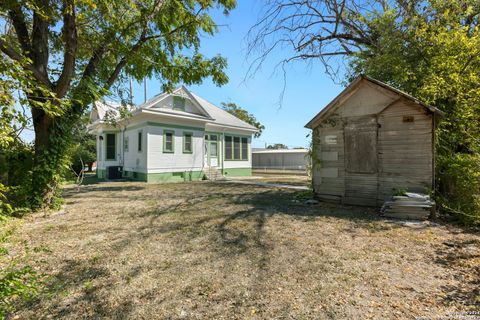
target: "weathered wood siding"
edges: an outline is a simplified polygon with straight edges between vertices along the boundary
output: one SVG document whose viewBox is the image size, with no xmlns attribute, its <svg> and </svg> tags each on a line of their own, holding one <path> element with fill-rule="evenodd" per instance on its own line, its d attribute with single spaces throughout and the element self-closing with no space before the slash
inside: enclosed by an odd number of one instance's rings
<svg viewBox="0 0 480 320">
<path fill-rule="evenodd" d="M 367 82 L 366 82 L 361 86 L 350 96 L 336 107 L 335 113 L 341 118 L 354 117 L 359 117 L 367 115 L 374 115 L 379 113 L 389 104 L 393 101 L 398 98 L 395 94 L 389 91 Z"/>
<path fill-rule="evenodd" d="M 314 142 L 317 158 L 321 160 L 320 165 L 314 163 L 313 182 L 315 192 L 320 199 L 336 199 L 346 204 L 376 206 L 380 205 L 397 190 L 406 190 L 414 192 L 429 192 L 433 186 L 434 152 L 433 148 L 434 126 L 432 115 L 424 108 L 412 101 L 382 87 L 364 81 L 357 89 L 334 105 L 322 122 L 314 131 Z"/>
<path fill-rule="evenodd" d="M 317 195 L 321 199 L 341 202 L 345 194 L 344 142 L 343 125 L 341 122 L 333 126 L 327 125 L 325 127 L 317 129 L 314 135 L 316 158 L 321 163 L 315 163 L 315 159 L 313 159 L 313 179 L 314 189 Z"/>
<path fill-rule="evenodd" d="M 387 108 L 378 115 L 378 122 L 380 126 L 378 132 L 379 170 L 378 193 L 378 203 L 382 202 L 393 193 L 395 189 L 405 189 L 410 191 L 425 192 L 432 188 L 433 172 L 433 127 L 432 116 L 425 113 L 423 108 L 408 101 L 401 100 Z"/>
<path fill-rule="evenodd" d="M 376 206 L 378 174 L 377 132 L 377 119 L 375 115 L 369 115 L 360 117 L 350 117 L 345 119 L 345 197 L 343 202 L 348 204 L 372 206 Z"/>
</svg>

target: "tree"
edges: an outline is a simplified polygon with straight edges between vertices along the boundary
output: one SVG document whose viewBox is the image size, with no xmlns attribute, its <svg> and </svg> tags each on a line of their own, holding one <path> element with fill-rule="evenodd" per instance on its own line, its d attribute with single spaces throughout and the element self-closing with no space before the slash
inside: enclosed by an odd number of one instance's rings
<svg viewBox="0 0 480 320">
<path fill-rule="evenodd" d="M 299 60 L 323 63 L 327 72 L 336 79 L 340 74 L 341 61 L 346 62 L 346 80 L 351 80 L 360 74 L 366 74 L 407 92 L 444 111 L 446 115 L 440 122 L 436 133 L 437 157 L 437 198 L 443 209 L 466 219 L 480 221 L 480 115 L 480 4 L 475 0 L 423 1 L 392 1 L 376 0 L 367 2 L 354 0 L 309 0 L 300 2 L 292 0 L 272 0 L 267 3 L 263 16 L 250 32 L 250 53 L 258 55 L 252 68 L 258 68 L 274 50 L 281 48 L 287 54 L 278 64 L 283 65 Z"/>
<path fill-rule="evenodd" d="M 60 177 L 59 169 L 68 166 L 67 152 L 72 140 L 72 128 L 81 118 L 90 103 L 106 94 L 125 78 L 130 77 L 139 80 L 145 77 L 156 77 L 162 81 L 165 90 L 170 90 L 178 83 L 197 84 L 210 75 L 218 86 L 226 83 L 228 79 L 224 72 L 226 61 L 221 57 L 205 58 L 199 51 L 201 34 L 215 34 L 217 27 L 208 13 L 214 7 L 222 7 L 226 15 L 235 5 L 235 0 L 207 0 L 189 1 L 169 0 L 125 1 L 71 0 L 56 1 L 48 0 L 5 0 L 0 3 L 0 19 L 2 26 L 0 37 L 1 59 L 20 66 L 23 78 L 19 79 L 2 69 L 1 74 L 4 80 L 14 81 L 24 92 L 27 104 L 31 112 L 35 136 L 34 164 L 32 168 L 31 195 L 31 206 L 35 209 L 50 205 L 54 201 Z"/>
<path fill-rule="evenodd" d="M 256 138 L 260 137 L 262 133 L 265 128 L 260 122 L 258 122 L 254 115 L 250 113 L 246 110 L 238 106 L 234 103 L 228 103 L 222 102 L 221 105 L 223 109 L 224 110 L 247 123 L 257 128 L 258 130 L 259 131 L 254 134 L 255 139 Z"/>
<path fill-rule="evenodd" d="M 286 144 L 278 143 L 274 143 L 276 144 L 269 145 L 268 144 L 267 149 L 288 149 L 288 146 L 284 145 Z"/>
<path fill-rule="evenodd" d="M 75 132 L 71 149 L 71 158 L 72 164 L 71 166 L 76 173 L 80 173 L 80 171 L 84 169 L 84 165 L 88 165 L 88 171 L 92 171 L 93 164 L 96 160 L 96 136 L 92 134 L 88 133 L 87 126 L 89 122 L 89 117 L 85 116 L 74 128 Z"/>
</svg>

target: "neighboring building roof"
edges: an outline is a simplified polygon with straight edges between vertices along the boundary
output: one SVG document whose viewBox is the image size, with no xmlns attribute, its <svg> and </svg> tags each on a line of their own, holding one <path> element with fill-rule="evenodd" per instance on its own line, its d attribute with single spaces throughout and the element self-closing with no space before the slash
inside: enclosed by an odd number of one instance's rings
<svg viewBox="0 0 480 320">
<path fill-rule="evenodd" d="M 197 120 L 202 120 L 210 124 L 230 127 L 247 130 L 255 132 L 259 130 L 257 128 L 241 120 L 197 95 L 191 92 L 182 85 L 171 93 L 166 92 L 156 95 L 135 108 L 133 115 L 140 113 L 145 110 L 145 111 L 172 116 L 178 116 L 182 118 L 189 118 Z M 157 104 L 170 95 L 178 94 L 180 92 L 186 94 L 189 99 L 198 107 L 200 114 L 171 109 L 155 107 Z M 94 112 L 97 111 L 97 119 L 91 119 L 102 121 L 104 118 L 108 110 L 110 110 L 118 116 L 119 115 L 118 108 L 119 104 L 111 103 L 106 104 L 101 102 L 94 102 Z"/>
<path fill-rule="evenodd" d="M 317 123 L 321 121 L 331 108 L 335 106 L 339 100 L 346 96 L 364 81 L 367 81 L 388 90 L 413 102 L 423 107 L 429 112 L 442 116 L 444 113 L 440 110 L 421 101 L 411 95 L 380 81 L 365 75 L 361 75 L 353 81 L 335 98 L 325 107 L 311 120 L 304 126 L 307 128 L 313 129 Z"/>
<path fill-rule="evenodd" d="M 308 151 L 308 149 L 265 149 L 261 150 L 252 150 L 252 153 L 258 153 L 256 154 L 265 153 L 303 153 L 307 153 Z"/>
</svg>

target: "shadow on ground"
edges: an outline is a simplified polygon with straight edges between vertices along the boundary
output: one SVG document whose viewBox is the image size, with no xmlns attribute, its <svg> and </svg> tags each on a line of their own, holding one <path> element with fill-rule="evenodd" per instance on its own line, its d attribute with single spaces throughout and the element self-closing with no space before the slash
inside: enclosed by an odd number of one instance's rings
<svg viewBox="0 0 480 320">
<path fill-rule="evenodd" d="M 183 302 L 188 298 L 202 305 L 209 305 L 212 297 L 200 290 L 208 281 L 196 278 L 202 272 L 219 272 L 213 277 L 218 281 L 232 276 L 241 261 L 248 261 L 248 270 L 246 288 L 251 291 L 247 300 L 229 291 L 215 299 L 235 300 L 238 306 L 260 309 L 265 294 L 268 290 L 271 264 L 274 247 L 285 245 L 274 243 L 281 236 L 282 230 L 275 230 L 278 238 L 273 238 L 268 230 L 270 221 L 281 222 L 288 228 L 293 220 L 298 228 L 312 227 L 310 223 L 319 220 L 335 227 L 339 235 L 375 234 L 405 228 L 399 223 L 387 223 L 371 209 L 321 203 L 317 205 L 306 205 L 302 200 L 306 192 L 285 189 L 207 182 L 186 184 L 181 183 L 158 186 L 131 184 L 124 185 L 103 183 L 65 191 L 65 198 L 71 207 L 80 206 L 82 202 L 96 201 L 99 208 L 108 200 L 118 207 L 104 212 L 97 218 L 92 218 L 92 212 L 87 211 L 78 213 L 77 226 L 88 225 L 85 232 L 75 237 L 93 238 L 89 252 L 81 252 L 83 256 L 57 262 L 60 268 L 51 274 L 46 292 L 41 298 L 28 306 L 33 310 L 42 308 L 47 303 L 49 313 L 55 318 L 74 318 L 81 314 L 93 318 L 109 317 L 116 318 L 129 318 L 135 313 L 135 301 L 148 304 L 169 301 Z M 463 262 L 479 256 L 478 252 L 467 249 L 480 244 L 457 241 L 438 248 L 434 262 L 447 268 L 462 268 Z M 442 290 L 449 293 L 443 301 L 446 305 L 454 303 L 478 304 L 480 266 L 464 268 L 474 273 L 466 281 L 467 286 L 444 286 Z M 111 302 L 113 289 L 123 285 L 126 291 L 131 287 L 130 283 L 148 275 L 153 281 L 168 278 L 172 282 L 180 282 L 180 273 L 192 281 L 168 292 L 160 292 L 150 288 L 135 287 L 128 298 L 119 298 L 115 303 Z M 125 256 L 137 254 L 139 250 L 143 256 L 134 264 L 125 266 Z M 412 233 L 423 232 L 431 226 L 426 225 L 416 229 L 409 229 Z M 323 231 L 320 223 L 317 236 L 322 241 Z M 91 256 L 95 249 L 103 253 L 98 258 Z M 117 273 L 127 272 L 119 281 Z M 186 273 L 182 264 L 191 269 Z M 133 209 L 124 209 L 130 205 Z"/>
</svg>

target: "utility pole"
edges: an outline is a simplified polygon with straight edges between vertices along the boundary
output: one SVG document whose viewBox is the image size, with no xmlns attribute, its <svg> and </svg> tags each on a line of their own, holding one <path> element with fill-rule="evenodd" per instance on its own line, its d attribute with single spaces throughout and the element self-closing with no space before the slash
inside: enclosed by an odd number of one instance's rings
<svg viewBox="0 0 480 320">
<path fill-rule="evenodd" d="M 146 78 L 144 78 L 144 102 L 146 102 L 147 98 L 147 85 L 146 87 L 147 83 Z"/>
<path fill-rule="evenodd" d="M 132 86 L 133 88 L 132 83 L 132 78 L 130 77 L 129 81 L 130 97 L 131 102 L 133 102 L 133 91 Z"/>
</svg>

